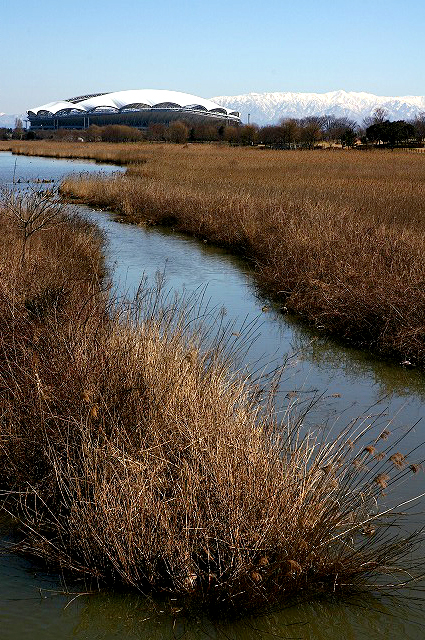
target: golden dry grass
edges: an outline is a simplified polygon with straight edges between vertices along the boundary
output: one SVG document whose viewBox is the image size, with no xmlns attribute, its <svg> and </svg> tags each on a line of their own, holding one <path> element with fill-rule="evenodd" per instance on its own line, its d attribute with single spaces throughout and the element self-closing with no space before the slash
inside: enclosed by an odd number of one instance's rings
<svg viewBox="0 0 425 640">
<path fill-rule="evenodd" d="M 170 145 L 139 145 L 143 166 L 131 165 L 125 175 L 112 178 L 73 178 L 64 183 L 63 192 L 82 201 L 116 210 L 130 221 L 171 224 L 175 228 L 236 251 L 253 262 L 262 285 L 285 304 L 287 310 L 300 314 L 309 322 L 351 343 L 421 366 L 425 363 L 425 183 L 422 155 L 397 152 L 328 151 L 324 152 L 278 152 L 207 145 L 174 146 Z M 117 144 L 116 156 L 120 158 L 121 150 Z"/>
<path fill-rule="evenodd" d="M 22 260 L 22 231 L 11 208 L 17 203 L 15 195 L 1 204 L 0 391 L 0 491 L 2 506 L 18 517 L 27 537 L 17 548 L 108 584 L 122 584 L 142 590 L 173 594 L 217 612 L 247 610 L 284 601 L 292 594 L 343 591 L 389 582 L 403 584 L 417 568 L 407 551 L 415 540 L 398 534 L 381 504 L 382 492 L 418 473 L 420 460 L 387 444 L 389 431 L 360 420 L 338 434 L 304 433 L 301 420 L 289 410 L 278 420 L 271 403 L 245 375 L 234 371 L 223 334 L 213 343 L 206 342 L 197 302 L 163 298 L 160 291 L 140 291 L 138 299 L 128 308 L 113 301 L 110 308 L 99 286 L 101 239 L 89 225 L 63 213 L 49 219 L 42 233 L 34 234 Z M 407 559 L 409 574 L 402 571 Z"/>
<path fill-rule="evenodd" d="M 353 344 L 423 367 L 425 360 L 425 179 L 423 155 L 400 151 L 311 151 L 285 152 L 246 148 L 231 148 L 223 145 L 71 144 L 43 141 L 11 144 L 14 152 L 69 157 L 87 157 L 123 163 L 132 162 L 124 176 L 98 178 L 85 176 L 67 180 L 63 186 L 64 194 L 95 205 L 112 209 L 134 222 L 170 224 L 177 229 L 226 247 L 241 254 L 253 262 L 263 287 L 283 302 L 287 309 L 300 315 L 323 330 Z"/>
<path fill-rule="evenodd" d="M 12 151 L 18 155 L 43 156 L 58 158 L 65 158 L 95 160 L 103 163 L 126 164 L 133 162 L 141 162 L 140 152 L 142 145 L 138 144 L 118 143 L 103 143 L 97 144 L 89 143 L 83 144 L 79 142 L 67 143 L 69 142 L 59 142 L 47 140 L 39 141 L 0 141 L 0 151 Z M 119 146 L 119 158 L 117 155 L 117 149 Z"/>
</svg>

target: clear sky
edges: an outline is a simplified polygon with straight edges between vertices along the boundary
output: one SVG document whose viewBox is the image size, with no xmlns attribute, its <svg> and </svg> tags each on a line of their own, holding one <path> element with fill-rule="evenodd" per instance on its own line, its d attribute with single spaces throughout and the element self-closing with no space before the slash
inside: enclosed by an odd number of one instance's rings
<svg viewBox="0 0 425 640">
<path fill-rule="evenodd" d="M 234 95 L 247 92 L 286 91 L 326 92 L 334 90 L 365 91 L 381 95 L 425 95 L 425 0 L 264 0 L 251 3 L 246 0 L 64 0 L 0 0 L 0 112 L 19 113 L 47 102 L 93 92 L 146 88 L 160 88 L 184 91 L 207 98 L 220 95 Z"/>
</svg>

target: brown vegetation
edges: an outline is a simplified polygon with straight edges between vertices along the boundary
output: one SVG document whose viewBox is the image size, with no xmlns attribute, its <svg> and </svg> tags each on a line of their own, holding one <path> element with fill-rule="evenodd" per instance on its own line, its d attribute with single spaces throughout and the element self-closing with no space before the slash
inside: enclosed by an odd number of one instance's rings
<svg viewBox="0 0 425 640">
<path fill-rule="evenodd" d="M 39 140 L 19 142 L 15 141 L 0 141 L 0 151 L 11 151 L 18 155 L 39 156 L 43 156 L 55 158 L 65 158 L 94 160 L 100 163 L 113 163 L 119 165 L 123 165 L 133 163 L 142 163 L 145 161 L 141 151 L 149 146 L 144 144 L 112 143 L 98 143 L 64 142 L 47 140 Z M 89 135 L 94 131 L 94 135 L 96 135 L 96 130 L 91 129 Z"/>
<path fill-rule="evenodd" d="M 235 251 L 254 262 L 262 286 L 284 303 L 287 310 L 300 314 L 321 329 L 356 345 L 421 366 L 425 364 L 425 236 L 423 161 L 422 156 L 400 152 L 283 152 L 204 145 L 190 145 L 186 148 L 170 145 L 64 145 L 44 143 L 14 143 L 14 152 L 54 155 L 58 157 L 88 157 L 121 163 L 134 162 L 123 176 L 70 178 L 63 184 L 63 194 L 87 203 L 115 210 L 130 221 L 172 225 L 176 229 L 192 234 Z"/>
<path fill-rule="evenodd" d="M 17 194 L 9 194 L 0 207 L 1 224 L 0 367 L 0 483 L 2 506 L 18 518 L 27 537 L 16 548 L 107 583 L 115 582 L 145 590 L 172 593 L 217 610 L 242 610 L 282 601 L 294 593 L 349 591 L 385 574 L 394 585 L 394 572 L 401 568 L 412 539 L 388 538 L 389 528 L 377 509 L 382 489 L 416 472 L 419 463 L 403 455 L 403 469 L 392 463 L 387 445 L 382 445 L 382 427 L 352 425 L 340 435 L 326 438 L 322 430 L 307 435 L 291 411 L 278 423 L 273 410 L 246 376 L 234 372 L 227 358 L 225 334 L 208 346 L 200 322 L 187 323 L 199 313 L 195 301 L 165 300 L 159 292 L 140 291 L 138 299 L 128 309 L 114 302 L 109 306 L 99 284 L 101 237 L 86 223 L 62 211 L 46 217 L 42 233 L 33 232 L 22 260 L 22 228 L 14 211 Z M 372 437 L 373 450 L 381 444 L 384 462 L 369 461 L 364 449 Z M 26 212 L 24 199 L 21 203 L 22 218 Z"/>
<path fill-rule="evenodd" d="M 140 146 L 139 157 L 147 164 L 128 168 L 126 175 L 109 178 L 84 177 L 66 180 L 63 193 L 89 203 L 117 210 L 130 221 L 171 224 L 175 228 L 236 251 L 254 262 L 262 285 L 281 300 L 289 311 L 296 312 L 321 329 L 362 347 L 421 366 L 425 363 L 425 253 L 423 158 L 411 154 L 385 151 L 378 155 L 371 152 L 296 152 L 286 153 L 223 147 L 193 146 L 183 149 L 171 146 Z M 115 148 L 115 154 L 120 157 L 121 149 Z"/>
</svg>

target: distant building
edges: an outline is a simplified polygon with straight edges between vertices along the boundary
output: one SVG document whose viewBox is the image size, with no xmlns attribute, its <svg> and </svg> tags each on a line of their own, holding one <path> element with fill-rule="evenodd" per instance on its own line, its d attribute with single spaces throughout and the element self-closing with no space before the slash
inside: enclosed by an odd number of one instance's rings
<svg viewBox="0 0 425 640">
<path fill-rule="evenodd" d="M 74 129 L 85 129 L 92 125 L 103 126 L 111 124 L 119 124 L 145 129 L 151 124 L 160 123 L 167 125 L 176 120 L 184 121 L 190 125 L 208 121 L 221 124 L 240 124 L 240 116 L 239 112 L 228 109 L 208 100 L 192 95 L 175 91 L 145 89 L 141 90 L 129 90 L 110 93 L 96 93 L 53 102 L 27 110 L 31 130 Z"/>
</svg>

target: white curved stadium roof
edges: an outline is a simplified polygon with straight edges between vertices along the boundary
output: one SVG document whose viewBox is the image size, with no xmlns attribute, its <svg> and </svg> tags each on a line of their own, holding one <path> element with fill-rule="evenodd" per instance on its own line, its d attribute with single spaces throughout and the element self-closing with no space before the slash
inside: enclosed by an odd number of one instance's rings
<svg viewBox="0 0 425 640">
<path fill-rule="evenodd" d="M 143 106 L 149 108 L 154 108 L 166 104 L 168 109 L 173 106 L 177 108 L 192 108 L 215 112 L 233 116 L 239 116 L 237 112 L 228 109 L 208 100 L 189 94 L 174 91 L 150 89 L 128 90 L 69 99 L 70 100 L 52 102 L 28 110 L 29 115 L 36 115 L 42 112 L 53 115 L 64 110 L 76 110 L 89 113 L 94 110 L 103 108 L 120 110 L 130 106 Z"/>
</svg>

